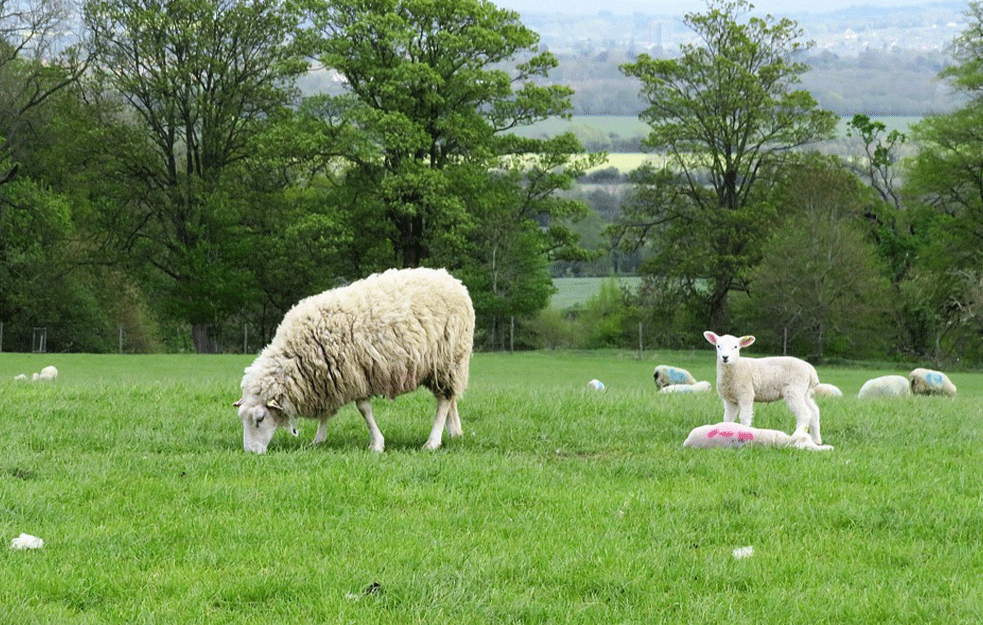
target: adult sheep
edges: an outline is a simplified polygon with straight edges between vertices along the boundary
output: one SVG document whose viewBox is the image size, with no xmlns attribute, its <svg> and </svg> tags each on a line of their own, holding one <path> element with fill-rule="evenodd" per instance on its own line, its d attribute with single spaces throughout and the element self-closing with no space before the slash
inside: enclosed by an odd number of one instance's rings
<svg viewBox="0 0 983 625">
<path fill-rule="evenodd" d="M 946 374 L 941 372 L 922 368 L 916 368 L 910 372 L 909 377 L 911 390 L 913 394 L 922 395 L 943 395 L 952 397 L 956 395 L 957 391 L 956 387 L 951 381 Z"/>
<path fill-rule="evenodd" d="M 655 385 L 660 390 L 666 386 L 678 384 L 694 384 L 698 382 L 687 370 L 677 367 L 666 365 L 659 365 L 654 368 L 653 377 Z"/>
<path fill-rule="evenodd" d="M 747 358 L 740 355 L 741 348 L 749 346 L 755 341 L 755 337 L 749 335 L 738 338 L 730 335 L 719 336 L 708 330 L 703 335 L 717 349 L 717 389 L 724 405 L 724 422 L 734 422 L 738 416 L 742 425 L 752 426 L 753 402 L 770 402 L 783 398 L 796 419 L 796 429 L 791 436 L 798 438 L 806 432 L 817 446 L 822 444 L 820 429 L 820 411 L 812 396 L 812 389 L 819 384 L 818 374 L 812 365 L 798 358 L 784 357 Z"/>
<path fill-rule="evenodd" d="M 235 402 L 243 425 L 243 445 L 245 450 L 263 454 L 278 427 L 287 427 L 296 436 L 299 417 L 320 419 L 314 443 L 326 440 L 328 420 L 344 405 L 354 401 L 370 431 L 370 449 L 380 453 L 384 448 L 384 438 L 373 417 L 370 401 L 375 396 L 394 398 L 423 386 L 433 393 L 437 401 L 436 415 L 425 449 L 439 448 L 445 424 L 452 437 L 462 433 L 456 402 L 467 386 L 476 315 L 466 287 L 443 269 L 421 269 L 391 270 L 302 300 L 287 312 L 271 342 L 244 372 L 241 399 Z"/>
<path fill-rule="evenodd" d="M 863 384 L 858 394 L 858 398 L 899 397 L 905 397 L 911 395 L 910 381 L 903 376 L 897 375 L 886 375 L 868 380 Z"/>
</svg>

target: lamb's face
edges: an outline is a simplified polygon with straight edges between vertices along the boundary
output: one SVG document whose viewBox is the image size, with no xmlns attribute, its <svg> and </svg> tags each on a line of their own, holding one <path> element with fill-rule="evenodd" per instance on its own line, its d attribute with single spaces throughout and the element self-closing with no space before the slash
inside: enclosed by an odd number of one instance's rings
<svg viewBox="0 0 983 625">
<path fill-rule="evenodd" d="M 261 454 L 265 452 L 278 426 L 277 420 L 273 413 L 273 409 L 255 399 L 243 399 L 235 404 L 239 410 L 239 415 L 243 424 L 243 448 L 247 451 Z"/>
<path fill-rule="evenodd" d="M 718 363 L 725 365 L 732 364 L 740 358 L 740 351 L 742 347 L 746 347 L 754 342 L 755 337 L 748 335 L 739 338 L 731 335 L 727 335 L 719 336 L 712 332 L 708 331 L 703 334 L 707 340 L 716 347 Z"/>
</svg>

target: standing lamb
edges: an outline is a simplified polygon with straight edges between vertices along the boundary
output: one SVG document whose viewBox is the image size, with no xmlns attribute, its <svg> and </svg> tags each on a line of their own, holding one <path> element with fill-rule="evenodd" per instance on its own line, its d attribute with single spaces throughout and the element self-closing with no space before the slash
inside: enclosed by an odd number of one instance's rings
<svg viewBox="0 0 983 625">
<path fill-rule="evenodd" d="M 739 415 L 741 425 L 752 426 L 754 402 L 770 402 L 783 398 L 796 419 L 796 428 L 792 435 L 796 438 L 807 431 L 816 445 L 822 445 L 820 430 L 820 411 L 812 396 L 812 389 L 820 383 L 814 366 L 798 358 L 786 357 L 749 358 L 740 356 L 740 349 L 749 346 L 755 341 L 755 337 L 749 335 L 738 338 L 730 335 L 719 336 L 707 330 L 703 336 L 717 348 L 717 389 L 724 405 L 724 422 L 734 422 Z"/>
<path fill-rule="evenodd" d="M 370 401 L 375 396 L 394 398 L 423 386 L 433 393 L 437 402 L 436 416 L 425 449 L 439 448 L 445 423 L 452 437 L 462 433 L 456 402 L 467 387 L 475 321 L 473 306 L 467 288 L 443 269 L 421 269 L 391 270 L 302 300 L 286 313 L 273 339 L 246 370 L 242 382 L 242 398 L 236 402 L 243 425 L 243 445 L 245 450 L 263 454 L 278 427 L 287 427 L 296 436 L 299 417 L 320 419 L 314 443 L 326 440 L 327 422 L 343 405 L 354 401 L 370 431 L 370 448 L 378 453 L 384 450 L 384 438 L 373 417 Z"/>
</svg>

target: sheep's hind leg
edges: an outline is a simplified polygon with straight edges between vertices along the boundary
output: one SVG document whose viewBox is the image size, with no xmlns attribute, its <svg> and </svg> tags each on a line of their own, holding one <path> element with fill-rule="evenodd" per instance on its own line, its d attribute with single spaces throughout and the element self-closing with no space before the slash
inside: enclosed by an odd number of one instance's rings
<svg viewBox="0 0 983 625">
<path fill-rule="evenodd" d="M 811 436 L 816 445 L 822 445 L 822 441 L 820 431 L 820 413 L 819 408 L 811 395 L 806 396 L 806 403 L 809 409 L 811 416 L 809 430 Z"/>
<path fill-rule="evenodd" d="M 376 452 L 380 452 L 384 451 L 385 444 L 383 435 L 379 429 L 374 419 L 369 399 L 361 399 L 356 402 L 357 407 L 364 419 L 370 432 L 370 449 Z"/>
<path fill-rule="evenodd" d="M 796 428 L 792 435 L 795 439 L 808 434 L 815 440 L 818 433 L 809 433 L 810 425 L 813 419 L 813 412 L 808 404 L 810 400 L 807 396 L 785 396 L 786 404 L 795 417 L 796 421 Z M 818 415 L 818 406 L 815 415 Z"/>
<path fill-rule="evenodd" d="M 440 397 L 438 395 L 436 414 L 432 429 L 429 437 L 423 449 L 434 450 L 440 447 L 442 440 L 442 436 L 446 421 L 450 410 L 454 404 L 454 398 Z"/>
<path fill-rule="evenodd" d="M 463 430 L 458 412 L 456 398 L 451 398 L 451 405 L 448 412 L 446 426 L 446 430 L 450 436 L 455 437 L 463 434 Z"/>
</svg>

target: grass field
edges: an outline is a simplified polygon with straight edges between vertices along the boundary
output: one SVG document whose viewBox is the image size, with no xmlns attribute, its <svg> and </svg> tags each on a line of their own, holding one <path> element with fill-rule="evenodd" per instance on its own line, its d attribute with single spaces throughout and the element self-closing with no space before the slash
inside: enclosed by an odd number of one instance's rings
<svg viewBox="0 0 983 625">
<path fill-rule="evenodd" d="M 423 392 L 376 403 L 377 420 L 387 439 L 386 454 L 367 452 L 368 433 L 356 410 L 346 406 L 332 422 L 327 443 L 311 447 L 315 423 L 303 423 L 300 439 L 278 432 L 265 457 L 241 452 L 241 426 L 231 406 L 247 356 L 0 355 L 0 389 L 5 405 L 0 463 L 0 534 L 7 543 L 23 531 L 45 539 L 41 551 L 0 550 L 0 623 L 592 623 L 979 623 L 983 618 L 983 496 L 983 373 L 954 373 L 959 397 L 861 401 L 854 396 L 866 378 L 902 370 L 820 368 L 820 377 L 841 387 L 848 397 L 822 401 L 824 439 L 837 447 L 832 453 L 766 449 L 693 451 L 680 446 L 691 427 L 719 420 L 722 410 L 715 395 L 658 395 L 651 384 L 651 367 L 664 361 L 690 369 L 699 379 L 713 379 L 713 355 L 709 348 L 693 352 L 649 353 L 644 361 L 623 352 L 476 354 L 470 390 L 459 406 L 466 435 L 429 454 L 420 449 L 430 429 L 432 400 Z M 783 405 L 759 405 L 755 425 L 791 430 L 792 418 Z M 55 364 L 62 374 L 51 384 L 14 383 L 11 378 Z M 586 392 L 591 377 L 608 385 L 605 393 Z M 754 556 L 735 560 L 734 548 L 753 546 Z"/>
<path fill-rule="evenodd" d="M 554 278 L 553 283 L 557 290 L 551 299 L 551 307 L 560 310 L 564 310 L 574 307 L 584 305 L 589 299 L 599 294 L 602 285 L 608 281 L 613 280 L 621 287 L 635 289 L 641 282 L 641 278 L 630 276 L 623 276 L 619 277 L 588 277 L 566 278 Z"/>
</svg>

